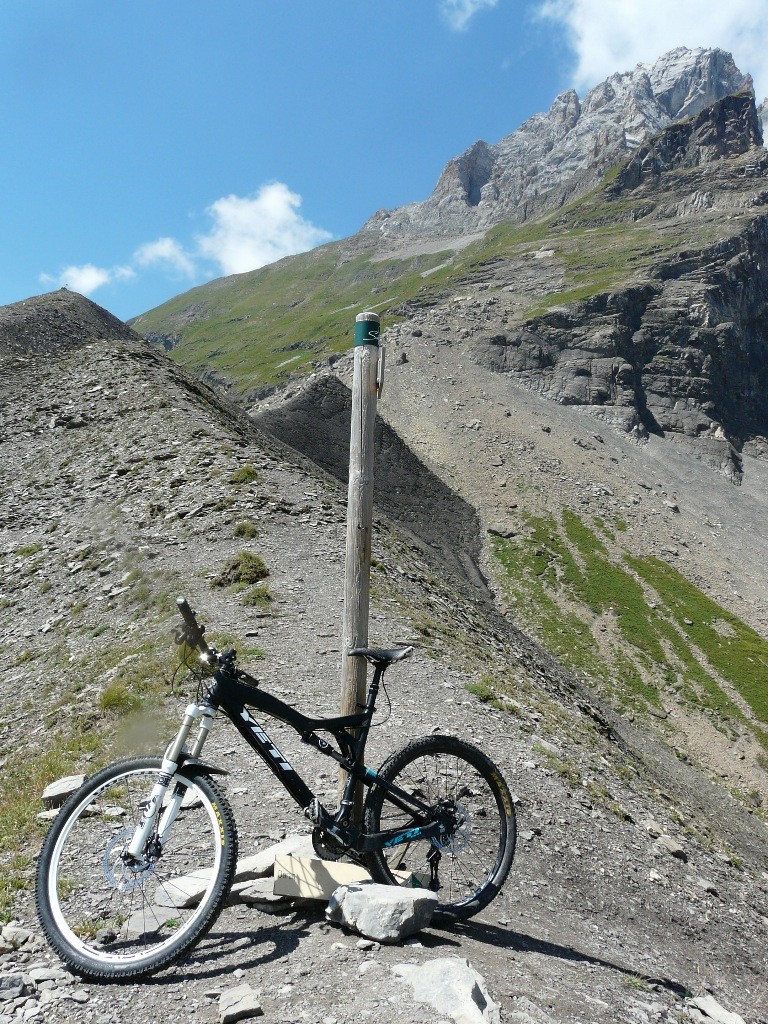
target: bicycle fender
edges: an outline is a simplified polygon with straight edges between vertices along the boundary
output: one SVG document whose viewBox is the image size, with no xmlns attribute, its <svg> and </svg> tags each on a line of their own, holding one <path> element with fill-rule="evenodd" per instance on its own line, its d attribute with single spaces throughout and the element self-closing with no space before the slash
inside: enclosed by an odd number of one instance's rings
<svg viewBox="0 0 768 1024">
<path fill-rule="evenodd" d="M 179 765 L 178 772 L 182 774 L 189 774 L 194 772 L 206 775 L 228 775 L 228 771 L 217 766 L 211 765 L 199 759 L 181 754 L 179 761 Z"/>
</svg>

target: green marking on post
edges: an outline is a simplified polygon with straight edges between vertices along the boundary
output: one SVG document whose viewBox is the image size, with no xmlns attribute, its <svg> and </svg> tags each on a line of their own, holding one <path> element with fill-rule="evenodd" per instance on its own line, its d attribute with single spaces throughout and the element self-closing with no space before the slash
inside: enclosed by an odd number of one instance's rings
<svg viewBox="0 0 768 1024">
<path fill-rule="evenodd" d="M 355 325 L 354 346 L 371 345 L 378 347 L 380 335 L 380 318 L 378 314 L 371 312 L 364 312 L 357 315 Z"/>
</svg>

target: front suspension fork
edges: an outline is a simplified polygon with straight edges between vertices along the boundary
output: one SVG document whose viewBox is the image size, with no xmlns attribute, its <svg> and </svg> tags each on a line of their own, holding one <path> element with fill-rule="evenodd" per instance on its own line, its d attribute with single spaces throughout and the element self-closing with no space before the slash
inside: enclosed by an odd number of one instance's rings
<svg viewBox="0 0 768 1024">
<path fill-rule="evenodd" d="M 179 759 L 184 751 L 191 730 L 195 722 L 199 722 L 198 734 L 189 753 L 189 757 L 198 757 L 212 727 L 215 709 L 206 704 L 190 704 L 186 709 L 184 719 L 177 735 L 165 752 L 158 778 L 146 803 L 142 816 L 123 855 L 136 861 L 144 861 L 146 845 L 156 830 L 161 846 L 178 814 L 184 795 L 181 787 L 177 787 L 165 808 L 157 829 L 155 827 L 158 815 L 178 768 Z"/>
</svg>

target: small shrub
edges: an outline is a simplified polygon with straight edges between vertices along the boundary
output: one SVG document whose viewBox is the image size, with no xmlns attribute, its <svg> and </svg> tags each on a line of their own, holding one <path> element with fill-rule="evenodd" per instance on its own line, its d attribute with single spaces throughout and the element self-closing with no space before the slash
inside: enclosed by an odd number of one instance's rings
<svg viewBox="0 0 768 1024">
<path fill-rule="evenodd" d="M 486 676 L 483 676 L 478 683 L 472 682 L 465 684 L 465 689 L 470 693 L 477 697 L 480 701 L 502 711 L 504 707 Z"/>
<path fill-rule="evenodd" d="M 42 550 L 43 544 L 39 542 L 36 542 L 16 549 L 16 554 L 23 557 L 27 557 L 37 553 Z"/>
<path fill-rule="evenodd" d="M 236 538 L 253 539 L 258 536 L 258 527 L 253 521 L 249 520 L 238 522 L 234 529 L 234 535 Z"/>
<path fill-rule="evenodd" d="M 274 598 L 266 586 L 257 586 L 251 588 L 245 592 L 242 598 L 242 603 L 248 607 L 256 607 L 267 608 Z"/>
<path fill-rule="evenodd" d="M 231 586 L 237 584 L 255 584 L 266 578 L 270 573 L 260 556 L 248 552 L 244 552 L 239 555 L 233 556 L 228 562 L 222 571 L 212 582 L 212 586 L 219 587 Z"/>
<path fill-rule="evenodd" d="M 248 484 L 256 481 L 260 479 L 260 474 L 256 467 L 251 464 L 246 464 L 239 469 L 233 472 L 228 481 L 233 484 Z"/>
</svg>

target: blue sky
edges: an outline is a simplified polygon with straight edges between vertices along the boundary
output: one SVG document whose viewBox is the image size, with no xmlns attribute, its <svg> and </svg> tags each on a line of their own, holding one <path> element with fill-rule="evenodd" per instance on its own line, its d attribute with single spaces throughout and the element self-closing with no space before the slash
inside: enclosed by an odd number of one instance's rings
<svg viewBox="0 0 768 1024">
<path fill-rule="evenodd" d="M 768 84 L 762 66 L 768 46 L 768 0 L 731 0 L 726 10 L 691 0 L 546 0 L 157 0 L 4 0 L 0 8 L 0 304 L 68 284 L 127 319 L 206 279 L 244 270 L 356 230 L 372 212 L 427 197 L 446 161 L 480 137 L 495 143 L 571 84 L 582 92 L 614 70 L 625 70 L 676 45 L 722 45 L 756 78 L 759 94 Z"/>
</svg>

